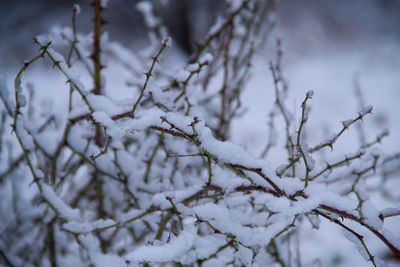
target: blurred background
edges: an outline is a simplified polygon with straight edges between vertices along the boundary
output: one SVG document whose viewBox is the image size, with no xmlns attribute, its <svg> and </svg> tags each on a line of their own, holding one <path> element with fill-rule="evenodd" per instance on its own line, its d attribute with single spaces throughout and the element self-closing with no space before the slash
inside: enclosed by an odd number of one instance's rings
<svg viewBox="0 0 400 267">
<path fill-rule="evenodd" d="M 310 56 L 326 52 L 327 49 L 346 49 L 357 47 L 358 50 L 389 43 L 396 45 L 400 42 L 400 0 L 359 0 L 343 1 L 321 0 L 293 0 L 291 1 L 279 1 L 277 11 L 279 22 L 275 30 L 284 40 L 285 47 L 294 55 L 298 54 Z M 48 32 L 54 24 L 66 26 L 71 24 L 71 9 L 73 4 L 78 3 L 81 7 L 82 13 L 77 19 L 77 25 L 82 32 L 90 32 L 92 14 L 90 6 L 91 1 L 85 0 L 78 1 L 62 0 L 0 0 L 0 65 L 2 69 L 19 64 L 22 59 L 29 57 L 33 53 L 35 48 L 32 44 L 32 38 L 38 34 Z M 162 15 L 171 35 L 185 52 L 191 53 L 196 40 L 200 40 L 204 35 L 219 13 L 223 13 L 225 6 L 225 0 L 159 0 L 154 1 L 157 5 L 156 12 Z M 110 23 L 104 28 L 109 32 L 111 39 L 118 40 L 127 46 L 138 45 L 139 41 L 145 37 L 145 28 L 140 15 L 135 8 L 136 0 L 110 0 L 104 17 Z M 392 61 L 397 58 L 387 54 L 385 60 Z"/>
</svg>

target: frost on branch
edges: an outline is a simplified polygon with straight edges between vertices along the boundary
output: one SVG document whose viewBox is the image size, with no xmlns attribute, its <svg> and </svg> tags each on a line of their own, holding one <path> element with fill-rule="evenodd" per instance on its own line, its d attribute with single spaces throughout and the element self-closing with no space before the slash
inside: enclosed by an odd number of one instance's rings
<svg viewBox="0 0 400 267">
<path fill-rule="evenodd" d="M 373 110 L 368 106 L 343 123 L 336 133 L 321 140 L 308 140 L 308 123 L 313 119 L 312 104 L 313 91 L 308 91 L 297 108 L 298 116 L 293 115 L 287 104 L 288 86 L 282 71 L 282 50 L 278 41 L 278 58 L 269 64 L 273 80 L 270 89 L 275 92 L 275 104 L 271 107 L 270 118 L 271 137 L 261 157 L 252 154 L 231 141 L 232 121 L 237 120 L 243 112 L 242 95 L 251 72 L 252 60 L 274 24 L 274 1 L 230 1 L 223 17 L 219 18 L 184 65 L 178 67 L 164 55 L 174 51 L 151 1 L 142 1 L 135 6 L 143 16 L 148 29 L 149 46 L 144 50 L 134 52 L 100 34 L 82 35 L 73 28 L 55 28 L 48 37 L 39 36 L 34 39 L 40 50 L 38 55 L 25 63 L 15 78 L 15 97 L 13 102 L 9 91 L 1 91 L 0 96 L 5 108 L 1 116 L 1 126 L 10 125 L 14 135 L 6 138 L 1 127 L 0 154 L 9 156 L 0 162 L 0 192 L 2 202 L 11 205 L 0 205 L 0 227 L 4 233 L 0 242 L 0 263 L 19 266 L 22 262 L 36 266 L 90 266 L 137 266 L 144 263 L 153 266 L 178 263 L 187 266 L 286 266 L 316 261 L 306 254 L 296 258 L 289 256 L 306 242 L 303 237 L 307 231 L 323 231 L 325 224 L 331 224 L 345 232 L 344 242 L 351 241 L 370 264 L 376 266 L 383 263 L 371 248 L 368 237 L 375 236 L 392 256 L 400 256 L 399 240 L 385 221 L 398 219 L 400 214 L 398 204 L 387 192 L 388 185 L 399 172 L 398 154 L 387 155 L 375 149 L 389 133 L 384 131 L 355 151 L 334 154 L 337 141 Z M 62 74 L 63 82 L 50 84 L 57 106 L 46 110 L 38 99 L 29 97 L 25 71 L 42 58 L 51 63 L 57 75 Z M 280 149 L 287 157 L 275 171 L 268 159 L 275 156 L 270 148 Z M 372 200 L 378 194 L 392 202 L 385 208 L 377 209 Z M 282 130 L 274 122 L 279 119 L 283 122 Z M 99 42 L 97 52 L 92 46 L 95 40 Z M 100 1 L 100 8 L 106 8 L 106 1 Z M 66 97 L 56 98 L 67 89 Z M 74 6 L 74 17 L 80 9 Z"/>
</svg>

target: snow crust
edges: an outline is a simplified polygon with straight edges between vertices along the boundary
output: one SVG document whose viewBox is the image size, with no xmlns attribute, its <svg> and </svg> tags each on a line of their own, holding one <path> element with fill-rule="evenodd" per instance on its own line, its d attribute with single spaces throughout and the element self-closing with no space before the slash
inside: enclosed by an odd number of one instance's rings
<svg viewBox="0 0 400 267">
<path fill-rule="evenodd" d="M 81 10 L 80 6 L 78 4 L 74 4 L 73 6 L 73 10 L 76 14 L 80 14 Z"/>
<path fill-rule="evenodd" d="M 45 184 L 42 184 L 43 195 L 48 202 L 59 212 L 60 216 L 70 221 L 81 221 L 80 211 L 77 209 L 73 209 L 64 203 L 64 201 L 58 196 L 57 196 L 52 187 L 49 186 Z"/>
<path fill-rule="evenodd" d="M 142 246 L 126 255 L 125 259 L 132 262 L 162 262 L 178 260 L 179 262 L 179 258 L 183 257 L 185 253 L 191 249 L 193 245 L 195 240 L 195 236 L 193 232 L 194 228 L 192 226 L 188 229 L 183 231 L 176 237 L 172 235 L 170 241 L 164 244 L 160 245 L 153 245 Z"/>
</svg>

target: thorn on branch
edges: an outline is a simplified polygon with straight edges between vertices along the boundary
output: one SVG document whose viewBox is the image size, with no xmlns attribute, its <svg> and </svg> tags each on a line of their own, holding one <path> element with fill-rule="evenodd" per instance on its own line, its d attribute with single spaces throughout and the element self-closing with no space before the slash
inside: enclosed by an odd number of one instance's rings
<svg viewBox="0 0 400 267">
<path fill-rule="evenodd" d="M 53 64 L 53 70 L 57 65 L 58 67 L 58 64 L 62 61 L 54 61 Z"/>
</svg>

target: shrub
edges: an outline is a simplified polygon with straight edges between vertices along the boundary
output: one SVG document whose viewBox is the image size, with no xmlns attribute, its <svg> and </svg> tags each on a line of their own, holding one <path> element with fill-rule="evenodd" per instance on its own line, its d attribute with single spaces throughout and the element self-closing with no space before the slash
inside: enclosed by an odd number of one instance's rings
<svg viewBox="0 0 400 267">
<path fill-rule="evenodd" d="M 319 228 L 320 221 L 327 221 L 343 229 L 344 236 L 355 244 L 361 255 L 374 266 L 385 265 L 369 247 L 361 231 L 366 228 L 369 234 L 381 240 L 396 258 L 400 257 L 400 244 L 385 227 L 386 218 L 400 215 L 400 208 L 376 209 L 370 200 L 370 195 L 379 194 L 381 184 L 396 176 L 399 156 L 379 153 L 373 148 L 389 133 L 385 130 L 373 140 L 365 142 L 356 153 L 342 155 L 340 160 L 326 163 L 320 152 L 333 151 L 336 141 L 356 123 L 372 112 L 372 106 L 367 106 L 351 119 L 344 121 L 341 130 L 314 146 L 308 146 L 304 134 L 313 91 L 307 92 L 300 108 L 301 117 L 295 130 L 296 121 L 286 107 L 287 86 L 281 70 L 282 53 L 278 42 L 278 58 L 269 64 L 274 81 L 275 105 L 271 107 L 269 140 L 261 157 L 254 156 L 230 141 L 231 123 L 242 115 L 241 95 L 251 72 L 251 59 L 267 38 L 274 24 L 274 1 L 231 1 L 224 18 L 219 19 L 181 70 L 177 72 L 170 40 L 159 18 L 153 15 L 150 1 L 137 4 L 148 28 L 149 46 L 140 52 L 131 52 L 102 33 L 104 2 L 94 0 L 94 32 L 84 36 L 76 31 L 75 18 L 79 12 L 79 6 L 73 6 L 73 28 L 56 28 L 47 36 L 37 36 L 34 41 L 40 48 L 39 54 L 25 63 L 15 77 L 15 100 L 3 89 L 1 156 L 9 155 L 1 164 L 1 230 L 0 252 L 2 263 L 14 266 L 30 265 L 41 266 L 128 266 L 162 264 L 196 266 L 218 266 L 223 265 L 246 266 L 289 266 L 294 263 L 301 265 L 300 235 L 307 227 Z M 21 81 L 25 72 L 42 57 L 64 76 L 67 85 L 53 91 L 63 90 L 63 95 L 53 108 L 40 104 L 28 82 Z M 270 148 L 276 146 L 275 117 L 281 117 L 284 123 L 282 134 L 287 158 L 275 171 L 269 163 Z M 378 185 L 367 187 L 367 182 L 374 177 L 380 179 Z M 6 127 L 11 123 L 13 138 L 6 135 Z M 297 242 L 291 241 L 291 237 L 297 237 Z"/>
</svg>

